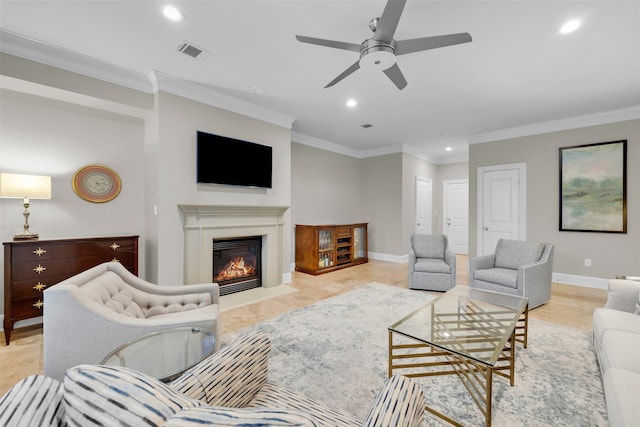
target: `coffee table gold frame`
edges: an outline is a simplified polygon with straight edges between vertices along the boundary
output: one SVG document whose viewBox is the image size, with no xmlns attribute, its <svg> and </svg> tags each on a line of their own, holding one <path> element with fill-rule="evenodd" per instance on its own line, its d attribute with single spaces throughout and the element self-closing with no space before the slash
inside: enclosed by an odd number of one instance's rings
<svg viewBox="0 0 640 427">
<path fill-rule="evenodd" d="M 503 323 L 511 323 L 511 331 L 503 330 L 510 335 L 494 364 L 480 361 L 464 353 L 487 351 L 496 340 L 481 335 L 464 337 L 467 342 L 472 341 L 476 344 L 487 343 L 487 348 L 480 346 L 471 350 L 462 348 L 457 336 L 447 341 L 439 340 L 439 346 L 393 330 L 391 326 L 388 331 L 389 345 L 389 358 L 388 375 L 400 374 L 409 377 L 420 377 L 450 375 L 457 375 L 485 418 L 485 426 L 491 426 L 492 388 L 493 374 L 508 378 L 512 387 L 514 383 L 516 343 L 521 343 L 525 349 L 528 343 L 528 304 L 517 321 L 504 322 L 500 319 L 501 315 L 513 313 L 510 311 L 489 311 L 478 306 L 467 312 L 463 318 L 457 313 L 432 313 L 432 333 L 438 335 L 449 334 L 452 329 L 463 331 L 472 323 L 476 328 L 479 324 L 495 330 L 503 329 Z M 460 423 L 428 405 L 424 409 L 453 425 L 463 427 Z M 408 343 L 406 339 L 401 343 L 394 343 L 394 335 L 400 335 L 410 339 Z"/>
</svg>

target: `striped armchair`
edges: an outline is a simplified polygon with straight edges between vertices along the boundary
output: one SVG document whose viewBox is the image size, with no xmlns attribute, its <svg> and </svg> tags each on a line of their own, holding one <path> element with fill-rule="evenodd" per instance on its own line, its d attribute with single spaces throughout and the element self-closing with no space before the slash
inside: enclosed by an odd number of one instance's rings
<svg viewBox="0 0 640 427">
<path fill-rule="evenodd" d="M 375 396 L 365 419 L 360 419 L 339 409 L 309 398 L 280 384 L 268 380 L 268 355 L 271 345 L 269 338 L 264 332 L 254 332 L 233 342 L 188 371 L 172 383 L 167 385 L 127 368 L 90 365 L 80 365 L 68 370 L 63 385 L 58 381 L 42 376 L 31 376 L 21 381 L 0 399 L 0 425 L 39 426 L 88 425 L 138 425 L 172 427 L 192 427 L 205 425 L 228 426 L 254 425 L 277 426 L 315 426 L 319 427 L 362 426 L 373 427 L 418 426 L 422 420 L 426 402 L 420 387 L 411 379 L 399 376 L 389 377 Z"/>
</svg>

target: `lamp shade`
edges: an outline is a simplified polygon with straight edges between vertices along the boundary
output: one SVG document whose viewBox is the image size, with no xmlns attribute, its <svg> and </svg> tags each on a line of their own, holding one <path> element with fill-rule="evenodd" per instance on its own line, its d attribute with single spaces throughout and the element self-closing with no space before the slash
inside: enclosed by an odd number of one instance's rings
<svg viewBox="0 0 640 427">
<path fill-rule="evenodd" d="M 51 199 L 51 177 L 45 176 L 5 173 L 0 173 L 0 197 L 3 198 Z"/>
</svg>

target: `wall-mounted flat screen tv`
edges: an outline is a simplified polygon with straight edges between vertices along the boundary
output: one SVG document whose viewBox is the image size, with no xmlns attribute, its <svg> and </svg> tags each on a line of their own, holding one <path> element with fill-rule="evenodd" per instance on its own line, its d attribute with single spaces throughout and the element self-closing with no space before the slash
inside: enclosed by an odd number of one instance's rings
<svg viewBox="0 0 640 427">
<path fill-rule="evenodd" d="M 197 131 L 197 183 L 207 183 L 268 188 L 272 188 L 272 147 L 228 137 Z"/>
</svg>

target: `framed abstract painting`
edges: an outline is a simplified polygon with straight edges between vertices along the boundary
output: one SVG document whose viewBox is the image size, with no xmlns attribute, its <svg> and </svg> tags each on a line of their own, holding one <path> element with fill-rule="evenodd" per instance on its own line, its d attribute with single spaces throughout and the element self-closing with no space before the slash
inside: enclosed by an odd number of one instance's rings
<svg viewBox="0 0 640 427">
<path fill-rule="evenodd" d="M 559 148 L 560 180 L 559 231 L 601 232 L 608 233 L 627 233 L 626 166 L 626 158 L 627 140 L 616 141 Z"/>
</svg>

